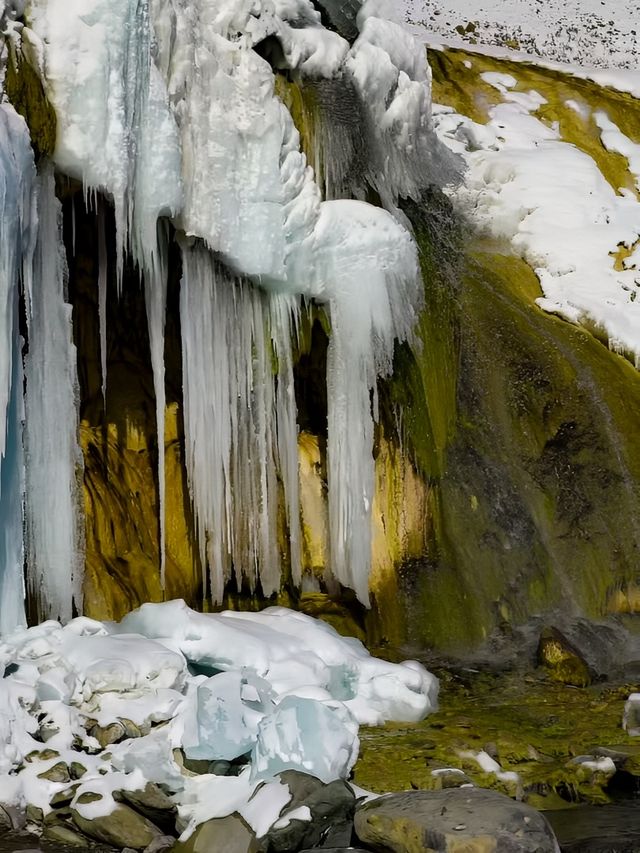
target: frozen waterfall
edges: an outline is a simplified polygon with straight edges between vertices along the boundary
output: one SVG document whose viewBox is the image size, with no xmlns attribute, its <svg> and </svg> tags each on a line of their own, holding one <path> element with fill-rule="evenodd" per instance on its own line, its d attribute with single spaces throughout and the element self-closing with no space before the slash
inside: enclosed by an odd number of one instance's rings
<svg viewBox="0 0 640 853">
<path fill-rule="evenodd" d="M 416 246 L 398 206 L 401 198 L 418 198 L 429 182 L 447 180 L 449 165 L 431 132 L 430 75 L 424 51 L 401 26 L 378 17 L 379 2 L 343 4 L 330 30 L 312 0 L 74 0 L 30 0 L 26 21 L 4 20 L 12 49 L 23 54 L 39 73 L 58 122 L 54 167 L 58 173 L 82 182 L 86 198 L 107 197 L 115 212 L 117 280 L 120 289 L 125 259 L 131 258 L 144 284 L 157 422 L 160 573 L 164 584 L 165 510 L 164 444 L 165 388 L 164 342 L 169 240 L 177 240 L 183 257 L 180 300 L 186 468 L 204 577 L 203 587 L 218 603 L 230 576 L 270 595 L 280 587 L 284 528 L 286 568 L 295 584 L 302 580 L 294 355 L 299 318 L 311 302 L 323 306 L 331 327 L 327 366 L 328 426 L 327 453 L 331 572 L 367 604 L 374 477 L 373 444 L 378 378 L 391 372 L 395 341 L 409 340 L 423 298 Z M 82 541 L 80 512 L 77 389 L 70 306 L 65 303 L 66 268 L 52 169 L 43 161 L 37 179 L 22 120 L 3 105 L 0 117 L 1 242 L 11 250 L 0 261 L 4 348 L 0 352 L 0 405 L 5 413 L 0 503 L 6 558 L 0 574 L 2 629 L 10 624 L 22 583 L 21 497 L 25 478 L 28 582 L 54 615 L 67 620 L 81 603 Z M 309 164 L 293 116 L 279 95 L 277 80 L 325 88 L 322 125 L 317 128 L 319 179 Z M 107 254 L 102 213 L 98 217 L 100 359 L 103 395 L 106 391 Z M 20 285 L 25 296 L 28 343 L 26 359 L 26 425 L 23 437 L 18 297 Z M 341 86 L 357 107 L 358 133 L 332 132 L 332 109 L 339 109 Z"/>
</svg>

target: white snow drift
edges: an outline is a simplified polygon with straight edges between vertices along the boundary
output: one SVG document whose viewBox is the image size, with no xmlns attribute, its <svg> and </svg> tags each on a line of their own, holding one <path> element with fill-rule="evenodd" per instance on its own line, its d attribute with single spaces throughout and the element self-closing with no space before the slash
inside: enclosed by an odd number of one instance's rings
<svg viewBox="0 0 640 853">
<path fill-rule="evenodd" d="M 278 606 L 259 613 L 198 614 L 178 600 L 162 604 L 146 604 L 116 624 L 76 618 L 64 626 L 52 621 L 14 632 L 0 643 L 0 798 L 0 804 L 23 808 L 29 803 L 49 812 L 51 798 L 69 785 L 42 778 L 42 774 L 59 762 L 80 762 L 85 768 L 72 804 L 88 819 L 113 809 L 112 791 L 142 789 L 148 780 L 157 783 L 172 796 L 189 831 L 201 821 L 239 811 L 260 835 L 266 831 L 290 800 L 289 788 L 274 777 L 283 770 L 295 769 L 328 781 L 347 777 L 359 754 L 358 725 L 394 720 L 418 721 L 437 706 L 438 681 L 417 662 L 393 664 L 371 657 L 359 641 L 339 636 L 331 626 Z M 203 760 L 239 760 L 243 767 L 237 777 L 183 774 L 175 750 L 182 749 L 185 757 Z M 139 737 L 126 736 L 102 750 L 90 731 L 95 723 L 104 727 L 124 721 L 139 727 Z M 87 791 L 102 797 L 90 803 L 78 802 Z M 252 796 L 259 788 L 260 808 Z"/>
</svg>

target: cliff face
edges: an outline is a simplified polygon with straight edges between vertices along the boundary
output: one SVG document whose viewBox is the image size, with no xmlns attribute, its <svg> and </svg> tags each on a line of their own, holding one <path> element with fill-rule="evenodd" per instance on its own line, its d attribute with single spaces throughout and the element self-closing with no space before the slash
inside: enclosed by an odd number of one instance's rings
<svg viewBox="0 0 640 853">
<path fill-rule="evenodd" d="M 484 229 L 464 213 L 460 201 L 431 186 L 411 200 L 400 199 L 400 219 L 412 224 L 421 264 L 425 293 L 415 339 L 396 344 L 391 376 L 379 378 L 371 395 L 379 415 L 373 433 L 374 466 L 371 517 L 370 612 L 333 574 L 328 462 L 328 358 L 338 314 L 312 294 L 303 301 L 291 341 L 292 392 L 297 413 L 297 486 L 299 491 L 300 567 L 292 556 L 290 506 L 291 482 L 281 468 L 269 489 L 277 496 L 274 522 L 281 573 L 273 595 L 266 595 L 253 565 L 225 585 L 224 605 L 256 608 L 277 600 L 323 615 L 374 642 L 413 643 L 449 652 L 472 650 L 493 633 L 561 607 L 566 614 L 593 618 L 638 610 L 640 453 L 635 442 L 640 406 L 640 379 L 631 363 L 605 346 L 616 346 L 606 329 L 584 317 L 574 324 L 542 309 L 540 281 L 518 243 Z M 59 175 L 56 191 L 63 202 L 63 226 L 78 364 L 85 540 L 84 613 L 95 618 L 117 619 L 142 602 L 182 597 L 195 608 L 211 607 L 206 568 L 201 564 L 213 531 L 199 541 L 187 473 L 180 300 L 185 235 L 169 232 L 164 340 L 164 441 L 157 442 L 157 379 L 150 353 L 147 307 L 138 269 L 128 260 L 119 281 L 117 228 L 112 203 L 99 194 L 87 205 L 81 184 Z M 640 140 L 639 103 L 631 97 L 555 71 L 451 51 L 431 51 L 435 99 L 481 127 L 489 122 L 490 111 L 509 98 L 487 75 L 508 75 L 515 96 L 543 93 L 535 116 L 590 157 L 614 191 L 638 192 L 626 157 L 604 146 L 594 110 L 604 109 L 631 140 Z M 361 103 L 346 82 L 300 82 L 287 71 L 276 75 L 275 90 L 297 127 L 303 151 L 328 199 L 349 197 L 367 187 L 367 200 L 376 206 L 381 200 L 362 158 L 372 154 L 363 135 Z M 13 67 L 5 89 L 30 126 L 38 156 L 51 155 L 55 122 L 37 77 L 27 61 Z M 284 358 L 271 341 L 267 359 L 270 382 L 283 382 Z M 632 239 L 611 254 L 610 267 L 627 272 L 635 247 Z M 246 517 L 265 508 L 259 501 L 234 509 L 237 530 L 247 530 Z M 348 429 L 363 433 L 366 444 L 366 427 L 352 420 Z M 159 573 L 164 533 L 165 585 Z M 587 106 L 589 114 L 566 105 L 573 99 Z M 164 471 L 164 504 L 160 497 L 160 471 Z M 344 154 L 339 161 L 330 157 L 337 145 Z M 254 337 L 249 362 L 258 358 Z"/>
</svg>

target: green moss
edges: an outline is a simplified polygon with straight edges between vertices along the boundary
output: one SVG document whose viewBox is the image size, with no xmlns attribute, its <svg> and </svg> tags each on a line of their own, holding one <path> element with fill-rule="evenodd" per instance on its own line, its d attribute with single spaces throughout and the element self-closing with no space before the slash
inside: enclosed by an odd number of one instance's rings
<svg viewBox="0 0 640 853">
<path fill-rule="evenodd" d="M 466 674 L 464 678 L 448 672 L 441 672 L 441 710 L 417 724 L 388 724 L 383 728 L 360 728 L 361 752 L 355 771 L 355 783 L 377 792 L 437 787 L 439 783 L 431 771 L 446 767 L 459 768 L 476 786 L 497 788 L 510 795 L 516 795 L 539 808 L 565 808 L 572 802 L 608 802 L 607 776 L 587 770 L 571 760 L 575 757 L 592 753 L 596 747 L 614 747 L 623 735 L 621 728 L 624 696 L 594 687 L 580 691 L 548 682 L 542 678 L 512 674 L 496 676 Z M 493 774 L 483 772 L 475 760 L 463 753 L 476 753 L 482 750 L 488 751 L 505 770 L 518 772 L 519 782 L 502 782 Z"/>
<path fill-rule="evenodd" d="M 36 157 L 51 156 L 54 152 L 56 140 L 56 117 L 53 108 L 47 99 L 40 78 L 24 54 L 19 54 L 12 50 L 7 64 L 4 84 L 7 96 L 18 113 L 23 116 L 29 128 L 32 143 Z"/>
<path fill-rule="evenodd" d="M 476 240 L 468 249 L 456 293 L 451 292 L 449 352 L 443 353 L 442 335 L 424 336 L 422 349 L 411 353 L 415 364 L 400 365 L 394 380 L 398 398 L 413 416 L 405 419 L 408 441 L 430 481 L 430 537 L 425 559 L 405 568 L 400 580 L 408 613 L 410 640 L 456 653 L 476 645 L 502 622 L 517 623 L 554 606 L 565 606 L 593 617 L 604 615 L 612 591 L 637 576 L 638 532 L 635 517 L 640 477 L 640 453 L 634 440 L 634 412 L 640 411 L 640 377 L 627 362 L 612 353 L 586 331 L 543 312 L 533 302 L 540 292 L 535 274 L 523 261 Z M 442 362 L 455 365 L 454 396 L 424 378 Z M 444 407 L 449 425 L 438 444 L 430 412 Z M 442 313 L 435 312 L 429 322 L 442 324 Z"/>
</svg>

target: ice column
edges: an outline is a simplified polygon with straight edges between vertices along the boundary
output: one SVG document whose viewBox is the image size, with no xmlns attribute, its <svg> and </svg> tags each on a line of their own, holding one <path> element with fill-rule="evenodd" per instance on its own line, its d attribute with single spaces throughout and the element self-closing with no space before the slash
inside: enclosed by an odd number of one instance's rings
<svg viewBox="0 0 640 853">
<path fill-rule="evenodd" d="M 67 269 L 61 234 L 61 207 L 55 195 L 55 185 L 52 168 L 46 165 L 36 183 L 39 218 L 38 233 L 27 312 L 29 348 L 25 361 L 26 392 L 25 399 L 26 416 L 25 435 L 26 465 L 26 543 L 30 585 L 47 617 L 66 620 L 72 617 L 74 604 L 80 610 L 82 599 L 82 576 L 84 559 L 80 488 L 83 460 L 78 441 L 78 389 L 75 347 L 72 336 L 72 308 L 66 301 Z"/>
<path fill-rule="evenodd" d="M 31 221 L 33 214 L 31 199 L 35 170 L 28 132 L 24 122 L 9 105 L 0 104 L 0 612 L 0 633 L 9 631 L 24 622 L 23 565 L 23 520 L 24 464 L 22 446 L 22 428 L 23 416 L 21 340 L 18 324 L 19 285 L 23 262 L 28 266 L 30 259 Z"/>
</svg>

